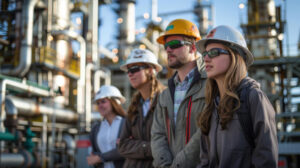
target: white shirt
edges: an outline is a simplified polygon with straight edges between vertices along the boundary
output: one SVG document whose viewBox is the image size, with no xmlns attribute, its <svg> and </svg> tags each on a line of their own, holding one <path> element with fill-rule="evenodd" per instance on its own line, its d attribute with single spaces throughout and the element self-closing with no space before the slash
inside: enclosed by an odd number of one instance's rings
<svg viewBox="0 0 300 168">
<path fill-rule="evenodd" d="M 120 116 L 116 116 L 112 122 L 112 123 L 113 124 L 109 125 L 108 121 L 104 119 L 101 124 L 97 137 L 97 142 L 98 146 L 102 153 L 104 153 L 116 148 L 117 147 L 116 144 L 118 136 L 120 126 L 122 118 Z M 111 161 L 109 162 L 104 162 L 104 168 L 115 168 L 113 162 Z"/>
</svg>

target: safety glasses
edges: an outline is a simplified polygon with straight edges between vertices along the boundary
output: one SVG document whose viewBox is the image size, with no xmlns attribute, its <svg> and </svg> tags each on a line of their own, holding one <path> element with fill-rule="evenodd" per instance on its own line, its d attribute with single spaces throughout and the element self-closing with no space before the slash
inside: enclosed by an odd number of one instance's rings
<svg viewBox="0 0 300 168">
<path fill-rule="evenodd" d="M 150 68 L 147 66 L 133 66 L 129 68 L 128 67 L 127 74 L 131 73 L 132 74 L 133 74 L 140 71 L 140 70 Z"/>
<path fill-rule="evenodd" d="M 182 47 L 184 45 L 191 45 L 192 43 L 187 41 L 173 40 L 171 41 L 170 41 L 164 44 L 164 48 L 167 49 L 167 47 L 170 47 L 172 49 L 176 49 Z"/>
<path fill-rule="evenodd" d="M 205 56 L 209 56 L 207 57 L 212 58 L 219 56 L 221 54 L 226 54 L 230 55 L 229 51 L 227 50 L 226 50 L 219 48 L 214 48 L 208 51 L 204 51 L 202 54 L 202 57 L 204 60 Z"/>
</svg>

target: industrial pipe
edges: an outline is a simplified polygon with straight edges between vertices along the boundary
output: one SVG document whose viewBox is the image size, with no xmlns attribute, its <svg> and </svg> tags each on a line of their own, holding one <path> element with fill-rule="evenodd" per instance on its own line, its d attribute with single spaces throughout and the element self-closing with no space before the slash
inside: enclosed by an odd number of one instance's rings
<svg viewBox="0 0 300 168">
<path fill-rule="evenodd" d="M 111 71 L 109 69 L 105 68 L 102 67 L 101 70 L 97 70 L 94 74 L 94 92 L 96 93 L 100 88 L 101 82 L 100 84 L 101 78 L 102 77 L 104 77 L 104 84 L 106 85 L 110 85 L 111 83 Z"/>
<path fill-rule="evenodd" d="M 88 63 L 86 67 L 86 98 L 85 113 L 86 111 L 85 120 L 87 128 L 90 128 L 91 117 L 92 105 L 92 97 L 91 93 L 92 89 L 92 82 L 91 84 L 92 78 L 92 71 L 94 68 L 94 64 L 90 63 Z"/>
<path fill-rule="evenodd" d="M 25 161 L 25 157 L 21 154 L 4 153 L 1 153 L 0 158 L 0 167 L 20 167 L 24 165 Z"/>
<path fill-rule="evenodd" d="M 66 144 L 68 156 L 69 155 L 74 157 L 76 146 L 76 145 L 75 141 L 71 135 L 67 134 L 65 134 L 66 135 L 63 135 L 62 139 Z"/>
<path fill-rule="evenodd" d="M 113 60 L 116 59 L 117 55 L 106 48 L 102 46 L 99 46 L 98 52 L 101 54 L 102 54 L 109 59 Z"/>
<path fill-rule="evenodd" d="M 66 122 L 72 122 L 77 121 L 78 118 L 78 114 L 70 110 L 60 108 L 51 106 L 52 105 L 39 104 L 32 100 L 21 98 L 20 98 L 13 96 L 7 96 L 6 100 L 7 99 L 11 99 L 10 100 L 15 107 L 16 107 L 18 111 L 18 115 L 25 116 L 33 116 L 43 114 L 45 114 L 49 116 L 53 116 L 55 114 L 57 121 L 68 123 Z M 9 104 L 4 104 L 7 106 L 9 106 Z M 7 108 L 10 109 L 14 109 L 12 108 Z M 9 111 L 6 113 L 10 113 Z"/>
<path fill-rule="evenodd" d="M 32 48 L 33 30 L 33 24 L 34 10 L 36 3 L 37 5 L 38 0 L 24 0 L 24 4 L 22 6 L 22 27 L 23 25 L 22 32 L 22 36 L 24 36 L 21 43 L 20 60 L 18 66 L 13 69 L 0 69 L 0 73 L 10 75 L 19 75 L 23 77 L 28 71 L 30 67 L 32 58 L 32 53 L 31 46 Z"/>
<path fill-rule="evenodd" d="M 39 87 L 35 87 L 28 84 L 27 84 L 26 80 L 18 81 L 19 80 L 14 80 L 11 78 L 0 75 L 0 86 L 1 90 L 0 101 L 1 105 L 0 112 L 0 132 L 4 132 L 3 123 L 4 118 L 5 120 L 5 115 L 4 111 L 5 105 L 4 100 L 5 102 L 6 91 L 7 87 L 18 90 L 26 91 L 29 93 L 31 93 L 40 96 L 47 97 L 54 96 L 54 92 L 52 90 L 44 89 Z"/>
<path fill-rule="evenodd" d="M 79 50 L 80 56 L 80 75 L 79 79 L 77 83 L 77 110 L 80 115 L 84 115 L 83 114 L 85 110 L 85 86 L 86 70 L 85 65 L 86 67 L 86 43 L 83 37 L 81 36 L 77 33 L 73 31 L 67 30 L 53 30 L 52 33 L 54 35 L 65 35 L 73 39 L 78 41 L 80 44 L 80 52 Z"/>
<path fill-rule="evenodd" d="M 91 38 L 91 46 L 92 56 L 92 60 L 94 64 L 99 65 L 98 58 L 98 18 L 99 20 L 98 14 L 99 16 L 98 11 L 99 5 L 97 0 L 96 1 L 94 0 L 95 1 L 90 1 L 89 9 L 89 22 L 88 20 L 89 26 L 88 26 L 90 30 L 87 31 L 91 32 L 91 37 L 88 38 Z M 88 40 L 89 42 L 89 39 Z"/>
</svg>

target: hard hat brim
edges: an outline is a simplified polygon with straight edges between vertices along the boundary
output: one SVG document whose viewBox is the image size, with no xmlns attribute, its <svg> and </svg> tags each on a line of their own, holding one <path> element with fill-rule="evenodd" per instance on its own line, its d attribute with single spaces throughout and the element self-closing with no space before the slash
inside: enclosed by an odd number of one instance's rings
<svg viewBox="0 0 300 168">
<path fill-rule="evenodd" d="M 133 63 L 125 64 L 121 65 L 120 68 L 122 71 L 127 72 L 128 69 L 127 66 L 133 64 L 139 63 L 148 64 L 152 65 L 152 66 L 156 68 L 154 69 L 158 72 L 160 72 L 162 70 L 162 66 L 158 65 L 159 64 L 154 64 L 146 62 L 131 62 Z"/>
<path fill-rule="evenodd" d="M 156 41 L 160 44 L 165 44 L 165 37 L 169 35 L 160 35 L 162 36 L 158 37 Z"/>
<path fill-rule="evenodd" d="M 223 42 L 228 43 L 232 45 L 236 46 L 240 48 L 244 51 L 246 55 L 246 59 L 245 62 L 247 67 L 248 67 L 253 64 L 254 58 L 252 54 L 249 50 L 242 46 L 236 43 L 232 43 L 231 41 L 222 40 L 218 39 L 210 38 L 208 39 L 203 39 L 196 42 L 196 47 L 199 53 L 200 51 L 201 55 L 205 50 L 205 46 L 207 42 L 212 41 L 218 41 L 222 43 Z"/>
<path fill-rule="evenodd" d="M 108 98 L 113 99 L 111 98 L 116 99 L 120 100 L 121 104 L 125 103 L 126 102 L 126 98 L 122 96 L 123 97 L 95 97 L 93 101 L 95 104 L 97 100 L 105 98 Z"/>
<path fill-rule="evenodd" d="M 165 43 L 165 38 L 169 36 L 177 36 L 175 35 L 181 36 L 185 36 L 193 38 L 195 38 L 196 42 L 197 41 L 202 39 L 199 37 L 194 36 L 190 36 L 183 34 L 163 34 L 165 35 L 160 35 L 162 36 L 158 37 L 156 41 L 160 44 L 164 45 Z"/>
</svg>

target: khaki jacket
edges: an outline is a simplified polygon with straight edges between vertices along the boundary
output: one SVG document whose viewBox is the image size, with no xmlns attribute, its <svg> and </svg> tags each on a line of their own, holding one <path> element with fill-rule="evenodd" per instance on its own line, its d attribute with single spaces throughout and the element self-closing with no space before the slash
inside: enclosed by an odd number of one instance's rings
<svg viewBox="0 0 300 168">
<path fill-rule="evenodd" d="M 174 93 L 175 89 L 174 78 L 176 74 L 168 81 L 168 89 L 164 90 L 160 96 L 155 110 L 151 132 L 151 147 L 154 160 L 153 164 L 155 168 L 156 167 L 195 167 L 199 161 L 199 152 L 200 144 L 199 140 L 200 138 L 198 134 L 198 142 L 191 145 L 186 145 L 186 135 L 189 134 L 190 135 L 190 139 L 197 130 L 197 117 L 204 107 L 205 103 L 204 92 L 205 88 L 206 74 L 203 68 L 199 71 L 195 71 L 195 75 L 192 83 L 186 94 L 184 99 L 180 105 L 178 110 L 177 117 L 176 126 L 174 120 Z M 190 117 L 188 117 L 188 113 L 189 103 L 191 99 L 191 104 Z"/>
<path fill-rule="evenodd" d="M 276 168 L 278 161 L 278 145 L 276 133 L 275 112 L 267 97 L 258 87 L 258 83 L 251 78 L 247 77 L 241 81 L 241 87 L 251 84 L 251 86 L 248 97 L 251 117 L 253 125 L 255 147 L 253 149 L 246 139 L 238 117 L 236 113 L 234 113 L 232 121 L 228 122 L 226 130 L 222 130 L 219 121 L 217 110 L 212 113 L 210 130 L 208 136 L 201 134 L 201 146 L 200 154 L 201 164 L 198 165 L 198 168 L 242 168 L 249 168 L 253 167 L 260 168 Z"/>
</svg>

